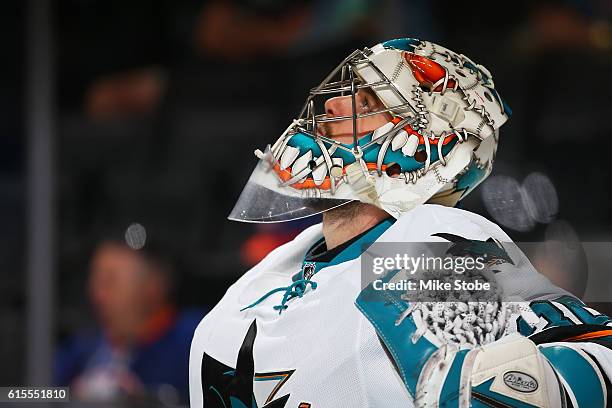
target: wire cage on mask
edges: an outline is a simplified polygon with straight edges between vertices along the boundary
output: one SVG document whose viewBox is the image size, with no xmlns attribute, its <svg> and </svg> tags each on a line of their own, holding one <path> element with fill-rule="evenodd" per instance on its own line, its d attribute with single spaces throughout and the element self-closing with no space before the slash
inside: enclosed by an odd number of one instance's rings
<svg viewBox="0 0 612 408">
<path fill-rule="evenodd" d="M 356 50 L 346 58 L 316 87 L 312 88 L 297 118 L 285 132 L 298 131 L 313 138 L 337 145 L 339 149 L 349 150 L 359 158 L 363 150 L 372 145 L 374 140 L 363 146 L 359 146 L 358 137 L 357 120 L 363 118 L 386 113 L 403 118 L 388 133 L 393 133 L 405 126 L 416 121 L 417 112 L 392 81 L 380 71 L 378 67 L 369 60 L 368 55 L 372 53 L 367 47 L 362 50 Z M 376 94 L 383 90 L 392 92 L 399 103 L 389 106 L 381 98 L 384 108 L 359 114 L 356 99 L 356 93 L 361 89 L 370 89 Z M 352 147 L 348 147 L 322 134 L 319 130 L 319 126 L 332 122 L 347 121 L 352 120 Z M 351 116 L 332 116 L 325 112 L 324 105 L 326 100 L 335 96 L 347 96 L 351 97 L 352 112 Z M 365 69 L 367 69 L 376 77 L 376 81 L 367 81 L 358 74 Z"/>
<path fill-rule="evenodd" d="M 272 146 L 263 151 L 257 150 L 256 154 L 260 160 L 228 218 L 232 220 L 260 223 L 286 221 L 314 215 L 353 201 L 358 198 L 345 198 L 353 193 L 347 190 L 340 196 L 336 194 L 338 185 L 343 183 L 345 176 L 334 177 L 331 172 L 335 162 L 332 155 L 339 150 L 343 150 L 353 162 L 359 162 L 365 167 L 362 157 L 379 141 L 389 139 L 404 127 L 418 121 L 417 113 L 414 108 L 388 77 L 366 57 L 371 51 L 367 48 L 352 52 L 316 87 L 311 89 L 300 113 Z M 282 154 L 287 148 L 287 142 L 297 135 L 308 138 L 317 146 L 321 154 L 314 160 L 309 162 L 309 166 L 327 165 L 329 172 L 329 189 L 314 188 L 301 190 L 295 188 L 296 183 L 310 171 L 306 168 L 286 179 L 279 180 L 279 175 L 284 167 L 280 159 Z M 385 113 L 397 118 L 387 129 L 385 133 L 377 136 L 377 140 L 360 141 L 357 126 L 357 120 Z M 360 113 L 357 106 L 357 91 L 368 88 L 376 95 L 382 91 L 392 93 L 397 103 L 390 106 L 381 99 L 381 109 Z M 352 122 L 352 144 L 344 144 L 319 131 L 319 127 L 327 123 L 345 121 Z M 351 116 L 332 116 L 324 111 L 325 101 L 336 96 L 351 96 Z M 368 81 L 358 74 L 367 69 L 372 80 Z"/>
</svg>

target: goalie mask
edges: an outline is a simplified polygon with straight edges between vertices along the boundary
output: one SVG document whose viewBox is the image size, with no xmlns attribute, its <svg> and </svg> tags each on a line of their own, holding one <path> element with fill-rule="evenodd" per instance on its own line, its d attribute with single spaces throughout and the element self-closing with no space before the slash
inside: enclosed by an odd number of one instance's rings
<svg viewBox="0 0 612 408">
<path fill-rule="evenodd" d="M 228 219 L 251 222 L 274 222 L 292 220 L 320 213 L 355 200 L 375 205 L 397 218 L 407 211 L 428 201 L 453 206 L 490 174 L 498 142 L 498 129 L 509 117 L 510 111 L 495 89 L 491 75 L 487 69 L 464 56 L 432 43 L 415 39 L 396 39 L 353 52 L 325 78 L 321 84 L 311 90 L 299 115 L 272 146 L 255 152 L 259 161 Z M 343 104 L 346 109 L 333 109 L 333 104 Z"/>
</svg>

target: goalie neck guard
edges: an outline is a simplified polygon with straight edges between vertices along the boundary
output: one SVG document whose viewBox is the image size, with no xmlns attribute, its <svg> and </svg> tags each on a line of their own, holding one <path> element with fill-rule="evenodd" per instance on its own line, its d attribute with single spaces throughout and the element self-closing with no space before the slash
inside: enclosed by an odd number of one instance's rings
<svg viewBox="0 0 612 408">
<path fill-rule="evenodd" d="M 320 85 L 312 89 L 299 115 L 272 146 L 255 152 L 260 159 L 228 219 L 250 222 L 275 222 L 292 220 L 320 213 L 355 200 L 376 205 L 398 219 L 406 211 L 430 200 L 453 206 L 490 174 L 498 142 L 498 129 L 512 114 L 495 89 L 491 75 L 487 69 L 462 55 L 430 42 L 413 39 L 396 39 L 353 52 L 326 77 Z M 352 121 L 352 144 L 342 143 L 320 131 L 328 122 Z M 325 100 L 330 96 L 351 96 L 352 115 L 334 116 L 324 110 Z M 381 109 L 359 113 L 356 104 L 356 94 L 361 89 L 370 89 L 382 103 Z M 380 114 L 386 114 L 390 120 L 372 132 L 360 136 L 358 132 L 358 120 Z"/>
</svg>

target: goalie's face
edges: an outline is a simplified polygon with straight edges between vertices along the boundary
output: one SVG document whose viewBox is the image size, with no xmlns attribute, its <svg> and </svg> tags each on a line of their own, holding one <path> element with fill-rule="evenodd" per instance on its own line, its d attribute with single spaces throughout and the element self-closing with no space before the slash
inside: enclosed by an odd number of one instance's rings
<svg viewBox="0 0 612 408">
<path fill-rule="evenodd" d="M 351 144 L 353 141 L 353 123 L 352 119 L 345 119 L 343 120 L 325 122 L 319 125 L 317 130 L 319 134 L 337 140 L 342 143 Z M 369 88 L 362 88 L 357 91 L 355 95 L 355 106 L 357 115 L 362 115 L 379 111 L 385 109 L 384 105 L 374 92 Z M 333 97 L 325 101 L 325 113 L 327 118 L 344 117 L 351 117 L 353 113 L 352 102 L 352 95 Z M 387 112 L 382 112 L 377 114 L 357 118 L 356 123 L 356 131 L 358 138 L 372 132 L 392 120 L 392 116 Z"/>
</svg>

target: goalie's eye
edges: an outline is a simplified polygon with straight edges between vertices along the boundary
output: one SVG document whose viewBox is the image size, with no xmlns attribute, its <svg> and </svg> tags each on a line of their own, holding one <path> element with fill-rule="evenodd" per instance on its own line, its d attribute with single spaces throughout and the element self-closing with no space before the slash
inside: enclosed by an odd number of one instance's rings
<svg viewBox="0 0 612 408">
<path fill-rule="evenodd" d="M 372 90 L 368 88 L 364 88 L 359 90 L 357 94 L 359 101 L 360 109 L 362 113 L 366 113 L 371 112 L 378 109 L 381 104 L 379 100 Z"/>
<path fill-rule="evenodd" d="M 370 111 L 370 106 L 367 99 L 368 98 L 364 98 L 361 103 L 361 111 L 364 113 L 366 113 Z"/>
</svg>

